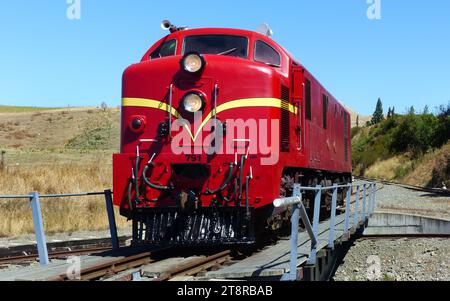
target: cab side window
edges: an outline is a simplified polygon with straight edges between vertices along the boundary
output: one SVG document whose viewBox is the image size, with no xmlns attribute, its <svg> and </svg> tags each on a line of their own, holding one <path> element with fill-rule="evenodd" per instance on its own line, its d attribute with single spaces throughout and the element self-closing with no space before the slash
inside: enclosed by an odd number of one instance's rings
<svg viewBox="0 0 450 301">
<path fill-rule="evenodd" d="M 254 60 L 258 62 L 264 63 L 271 66 L 279 67 L 281 64 L 281 57 L 279 53 L 272 47 L 266 43 L 258 40 L 255 45 L 255 49 Z"/>
<path fill-rule="evenodd" d="M 326 129 L 328 128 L 328 113 L 329 101 L 329 97 L 325 94 L 322 95 L 323 113 L 323 128 Z"/>
<path fill-rule="evenodd" d="M 175 55 L 177 42 L 176 40 L 170 40 L 160 45 L 160 47 L 150 54 L 150 58 L 152 59 L 156 59 L 169 56 Z"/>
<path fill-rule="evenodd" d="M 305 81 L 305 111 L 306 119 L 310 120 L 310 121 L 312 120 L 311 103 L 311 82 L 310 80 L 306 78 Z"/>
</svg>

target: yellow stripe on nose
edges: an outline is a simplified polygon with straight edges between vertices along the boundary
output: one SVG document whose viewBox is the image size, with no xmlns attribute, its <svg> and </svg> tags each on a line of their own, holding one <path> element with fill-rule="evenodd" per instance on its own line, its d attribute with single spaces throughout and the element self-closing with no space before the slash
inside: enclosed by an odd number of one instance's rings
<svg viewBox="0 0 450 301">
<path fill-rule="evenodd" d="M 297 115 L 299 110 L 293 105 L 283 100 L 275 98 L 249 98 L 247 99 L 242 99 L 230 101 L 220 105 L 213 111 L 209 112 L 194 136 L 190 130 L 189 126 L 185 126 L 194 142 L 196 141 L 201 131 L 204 127 L 213 117 L 219 113 L 233 109 L 241 108 L 260 107 L 271 107 L 289 111 L 291 113 Z M 127 107 L 144 107 L 162 110 L 169 113 L 177 119 L 182 119 L 182 118 L 178 111 L 174 108 L 170 109 L 169 104 L 160 101 L 142 98 L 122 98 L 122 106 Z"/>
</svg>

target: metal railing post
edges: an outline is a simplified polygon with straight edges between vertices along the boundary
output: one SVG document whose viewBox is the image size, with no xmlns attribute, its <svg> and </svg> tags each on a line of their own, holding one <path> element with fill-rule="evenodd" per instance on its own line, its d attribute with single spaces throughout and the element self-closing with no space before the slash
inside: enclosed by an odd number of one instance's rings
<svg viewBox="0 0 450 301">
<path fill-rule="evenodd" d="M 360 204 L 359 206 L 360 198 L 360 185 L 357 185 L 356 188 L 357 188 L 356 195 L 356 199 L 354 211 L 354 227 L 357 228 L 359 223 L 359 210 Z"/>
<path fill-rule="evenodd" d="M 291 242 L 290 265 L 290 275 L 289 279 L 292 281 L 297 281 L 298 252 L 298 234 L 299 230 L 300 208 L 300 204 L 294 204 L 293 208 L 293 212 L 291 222 L 292 225 L 291 230 Z M 293 194 L 294 197 L 301 197 L 301 189 L 299 184 L 295 184 Z"/>
<path fill-rule="evenodd" d="M 119 243 L 115 218 L 113 201 L 112 200 L 112 191 L 110 190 L 105 190 L 105 198 L 108 217 L 111 238 L 112 248 L 114 250 L 118 250 L 119 248 Z"/>
<path fill-rule="evenodd" d="M 364 222 L 366 221 L 367 211 L 367 184 L 364 184 L 363 187 L 363 202 L 362 217 L 362 221 Z"/>
<path fill-rule="evenodd" d="M 373 183 L 372 188 L 372 198 L 371 211 L 371 215 L 373 215 L 375 211 L 376 194 L 376 183 Z"/>
<path fill-rule="evenodd" d="M 331 217 L 330 221 L 329 238 L 328 247 L 330 248 L 334 248 L 334 240 L 336 221 L 337 199 L 338 189 L 338 184 L 334 184 L 333 189 L 332 200 Z"/>
<path fill-rule="evenodd" d="M 321 202 L 322 186 L 317 184 L 315 192 L 314 210 L 313 225 L 313 230 L 314 236 L 316 239 L 316 243 L 311 242 L 311 253 L 309 259 L 308 264 L 313 265 L 315 265 L 317 260 L 317 255 L 318 233 L 318 229 L 320 216 Z"/>
<path fill-rule="evenodd" d="M 347 235 L 349 230 L 350 215 L 351 207 L 351 202 L 352 186 L 349 186 L 348 189 L 346 197 L 346 209 L 345 218 L 344 231 L 344 235 Z"/>
<path fill-rule="evenodd" d="M 35 233 L 36 237 L 40 266 L 44 266 L 49 264 L 48 252 L 46 243 L 46 239 L 43 224 L 42 215 L 39 198 L 39 194 L 36 192 L 31 193 L 30 202 L 31 207 Z"/>
</svg>

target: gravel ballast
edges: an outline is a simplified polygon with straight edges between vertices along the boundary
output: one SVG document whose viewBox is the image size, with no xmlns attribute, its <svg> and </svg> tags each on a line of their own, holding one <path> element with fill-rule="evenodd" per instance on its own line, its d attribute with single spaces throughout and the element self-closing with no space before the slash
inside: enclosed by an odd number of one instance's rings
<svg viewBox="0 0 450 301">
<path fill-rule="evenodd" d="M 347 254 L 342 264 L 338 269 L 334 279 L 338 281 L 365 281 L 369 280 L 390 281 L 450 281 L 450 240 L 446 238 L 427 238 L 411 239 L 406 238 L 402 239 L 384 239 L 368 240 L 364 239 L 356 241 Z M 450 197 L 442 194 L 421 191 L 396 185 L 378 184 L 378 188 L 376 200 L 376 212 L 385 212 L 418 215 L 432 218 L 450 220 Z M 379 270 L 375 269 L 379 262 Z"/>
<path fill-rule="evenodd" d="M 450 220 L 450 196 L 436 193 L 420 191 L 403 187 L 384 184 L 377 184 L 380 189 L 377 193 L 376 200 L 376 211 L 390 212 L 395 213 L 416 214 L 431 217 Z"/>
<path fill-rule="evenodd" d="M 450 281 L 450 244 L 448 239 L 442 239 L 434 238 L 432 239 L 415 239 L 363 240 L 357 241 L 355 246 L 351 248 L 335 275 L 334 280 L 339 281 L 366 281 L 370 280 L 387 281 Z"/>
</svg>

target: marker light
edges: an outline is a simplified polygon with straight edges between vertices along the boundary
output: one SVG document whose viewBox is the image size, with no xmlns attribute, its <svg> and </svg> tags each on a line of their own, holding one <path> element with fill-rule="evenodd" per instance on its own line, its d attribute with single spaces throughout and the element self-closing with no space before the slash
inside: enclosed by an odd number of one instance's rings
<svg viewBox="0 0 450 301">
<path fill-rule="evenodd" d="M 130 123 L 130 127 L 132 131 L 136 133 L 140 133 L 144 131 L 146 124 L 146 118 L 143 116 L 133 116 L 131 121 Z"/>
</svg>

